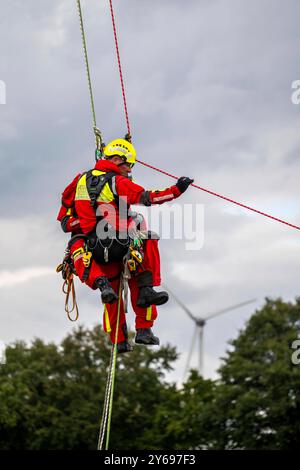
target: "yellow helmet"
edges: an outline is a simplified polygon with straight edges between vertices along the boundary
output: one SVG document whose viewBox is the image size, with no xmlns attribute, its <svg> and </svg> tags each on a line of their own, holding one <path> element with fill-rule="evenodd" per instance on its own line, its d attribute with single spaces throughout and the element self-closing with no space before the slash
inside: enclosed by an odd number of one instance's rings
<svg viewBox="0 0 300 470">
<path fill-rule="evenodd" d="M 106 145 L 103 151 L 105 156 L 107 157 L 111 157 L 115 155 L 120 156 L 126 163 L 135 164 L 136 160 L 136 152 L 134 147 L 131 143 L 124 139 L 117 139 L 112 141 Z"/>
</svg>

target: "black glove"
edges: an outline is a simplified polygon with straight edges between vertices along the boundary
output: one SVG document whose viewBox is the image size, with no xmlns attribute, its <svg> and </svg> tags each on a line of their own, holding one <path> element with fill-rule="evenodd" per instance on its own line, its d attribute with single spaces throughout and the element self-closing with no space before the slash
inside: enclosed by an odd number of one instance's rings
<svg viewBox="0 0 300 470">
<path fill-rule="evenodd" d="M 190 184 L 191 184 L 195 181 L 194 180 L 187 177 L 180 177 L 177 182 L 176 185 L 182 194 L 183 193 L 186 191 Z"/>
</svg>

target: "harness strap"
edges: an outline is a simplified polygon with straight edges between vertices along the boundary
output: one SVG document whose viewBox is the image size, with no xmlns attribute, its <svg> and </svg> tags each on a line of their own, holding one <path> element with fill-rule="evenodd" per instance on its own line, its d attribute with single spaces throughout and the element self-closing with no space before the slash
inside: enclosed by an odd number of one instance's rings
<svg viewBox="0 0 300 470">
<path fill-rule="evenodd" d="M 87 241 L 89 240 L 89 236 L 84 234 L 78 234 L 73 236 L 72 236 L 68 243 L 68 247 L 66 248 L 70 249 L 74 243 L 78 240 L 83 239 Z"/>
<path fill-rule="evenodd" d="M 93 170 L 89 170 L 86 174 L 86 184 L 88 193 L 91 200 L 91 204 L 95 211 L 97 210 L 97 200 L 103 189 L 106 183 L 108 183 L 116 174 L 115 172 L 111 172 L 105 173 L 102 175 L 93 175 Z"/>
<path fill-rule="evenodd" d="M 92 262 L 91 261 L 88 267 L 85 267 L 84 272 L 82 278 L 82 282 L 86 282 L 88 278 L 90 273 L 91 267 Z"/>
</svg>

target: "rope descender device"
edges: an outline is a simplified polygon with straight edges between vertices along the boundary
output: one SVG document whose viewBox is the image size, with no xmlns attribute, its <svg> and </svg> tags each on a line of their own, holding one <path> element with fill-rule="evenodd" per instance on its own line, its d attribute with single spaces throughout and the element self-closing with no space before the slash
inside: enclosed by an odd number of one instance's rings
<svg viewBox="0 0 300 470">
<path fill-rule="evenodd" d="M 102 139 L 101 131 L 95 126 L 93 127 L 95 138 L 95 146 L 96 144 L 95 153 L 95 159 L 96 161 L 100 160 L 103 156 L 103 150 L 105 146 L 105 144 Z"/>
</svg>

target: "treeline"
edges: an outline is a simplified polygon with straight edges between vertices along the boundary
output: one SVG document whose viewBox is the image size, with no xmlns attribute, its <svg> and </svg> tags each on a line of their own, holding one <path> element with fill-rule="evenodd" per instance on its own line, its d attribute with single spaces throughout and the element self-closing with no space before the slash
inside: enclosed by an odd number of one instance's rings
<svg viewBox="0 0 300 470">
<path fill-rule="evenodd" d="M 262 309 L 254 314 L 227 352 L 219 371 L 220 377 L 219 381 L 205 380 L 192 370 L 187 381 L 180 389 L 166 381 L 165 374 L 173 368 L 177 357 L 176 348 L 168 345 L 159 349 L 136 347 L 133 353 L 120 355 L 118 360 L 110 444 L 110 448 L 116 450 L 142 449 L 146 450 L 231 449 L 298 449 L 300 438 L 300 366 L 292 362 L 292 344 L 300 335 L 300 299 L 296 299 L 295 303 L 286 303 L 280 300 L 267 300 Z M 97 445 L 110 350 L 106 337 L 99 326 L 90 331 L 79 326 L 59 344 L 47 344 L 37 338 L 30 346 L 20 341 L 8 346 L 5 352 L 6 364 L 0 366 L 0 449 L 95 449 Z"/>
</svg>

